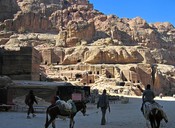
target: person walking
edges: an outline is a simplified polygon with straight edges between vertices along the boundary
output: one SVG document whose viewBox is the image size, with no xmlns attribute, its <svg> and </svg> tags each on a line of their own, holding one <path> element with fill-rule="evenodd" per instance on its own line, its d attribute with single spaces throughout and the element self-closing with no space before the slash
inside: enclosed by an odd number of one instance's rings
<svg viewBox="0 0 175 128">
<path fill-rule="evenodd" d="M 25 100 L 26 106 L 27 104 L 29 108 L 28 109 L 27 114 L 27 118 L 30 119 L 31 117 L 30 118 L 30 113 L 32 113 L 33 117 L 37 116 L 34 114 L 34 108 L 33 107 L 34 101 L 37 105 L 38 103 L 33 92 L 33 90 L 30 90 L 28 94 L 26 96 Z"/>
<path fill-rule="evenodd" d="M 99 99 L 97 103 L 97 110 L 100 106 L 102 112 L 101 125 L 105 125 L 106 124 L 106 120 L 105 117 L 107 108 L 108 108 L 110 113 L 109 99 L 107 95 L 106 94 L 106 90 L 104 89 L 102 94 L 99 98 Z"/>
</svg>

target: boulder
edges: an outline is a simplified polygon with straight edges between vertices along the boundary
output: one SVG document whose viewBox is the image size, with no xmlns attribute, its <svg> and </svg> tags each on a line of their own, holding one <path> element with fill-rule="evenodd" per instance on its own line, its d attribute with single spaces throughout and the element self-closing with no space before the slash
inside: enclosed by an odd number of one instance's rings
<svg viewBox="0 0 175 128">
<path fill-rule="evenodd" d="M 10 77 L 6 76 L 0 76 L 0 88 L 7 88 L 7 87 L 15 85 L 15 82 L 14 84 Z"/>
</svg>

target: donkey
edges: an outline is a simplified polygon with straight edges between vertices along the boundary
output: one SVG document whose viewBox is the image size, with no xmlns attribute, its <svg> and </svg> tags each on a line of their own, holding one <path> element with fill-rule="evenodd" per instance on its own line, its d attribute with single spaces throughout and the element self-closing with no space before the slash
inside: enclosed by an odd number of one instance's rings
<svg viewBox="0 0 175 128">
<path fill-rule="evenodd" d="M 163 118 L 167 124 L 168 120 L 164 118 L 166 117 L 164 116 L 162 110 L 155 108 L 153 109 L 152 109 L 148 116 L 150 123 L 152 128 L 160 128 L 160 123 L 162 120 Z"/>
<path fill-rule="evenodd" d="M 150 121 L 151 127 L 152 128 L 160 128 L 160 123 L 162 120 L 163 118 L 164 120 L 167 124 L 168 120 L 167 117 L 165 113 L 162 109 L 162 106 L 161 106 L 157 103 L 156 102 L 152 103 L 146 102 L 143 107 L 144 112 L 143 110 L 143 112 L 144 116 L 147 121 L 147 126 L 149 126 L 148 124 Z"/>
<path fill-rule="evenodd" d="M 73 128 L 75 123 L 74 118 L 74 117 L 77 113 L 77 112 L 81 111 L 85 117 L 86 113 L 86 103 L 83 101 L 76 101 L 78 102 L 74 102 L 77 111 L 75 112 L 68 111 L 61 109 L 56 105 L 52 105 L 47 108 L 46 115 L 46 119 L 45 128 L 49 128 L 48 127 L 52 122 L 52 126 L 53 128 L 57 127 L 55 125 L 55 119 L 58 117 L 56 116 L 61 116 L 65 117 L 70 118 L 70 121 L 69 128 Z M 48 114 L 50 117 L 50 119 L 48 119 Z"/>
</svg>

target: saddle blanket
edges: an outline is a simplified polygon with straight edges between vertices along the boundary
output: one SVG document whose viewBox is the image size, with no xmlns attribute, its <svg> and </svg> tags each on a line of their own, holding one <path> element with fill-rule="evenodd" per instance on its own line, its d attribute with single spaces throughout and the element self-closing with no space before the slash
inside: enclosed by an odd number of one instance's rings
<svg viewBox="0 0 175 128">
<path fill-rule="evenodd" d="M 143 107 L 144 115 L 145 118 L 148 119 L 148 116 L 152 109 L 156 108 L 160 110 L 162 110 L 162 106 L 155 102 L 154 103 L 146 102 L 145 102 Z"/>
<path fill-rule="evenodd" d="M 64 100 L 58 100 L 57 99 L 56 104 L 60 109 L 71 112 L 76 112 L 76 107 L 72 100 L 68 100 L 66 103 Z"/>
</svg>

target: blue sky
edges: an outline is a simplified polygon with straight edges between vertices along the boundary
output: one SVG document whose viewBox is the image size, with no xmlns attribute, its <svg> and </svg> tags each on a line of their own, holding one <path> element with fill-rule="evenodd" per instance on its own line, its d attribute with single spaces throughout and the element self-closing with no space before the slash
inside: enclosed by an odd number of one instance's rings
<svg viewBox="0 0 175 128">
<path fill-rule="evenodd" d="M 175 0 L 90 0 L 88 1 L 94 5 L 94 9 L 98 10 L 103 13 L 109 15 L 109 14 L 113 14 L 119 17 L 120 18 L 134 18 L 138 16 L 144 19 L 149 23 L 160 22 L 169 22 L 175 26 Z"/>
</svg>

